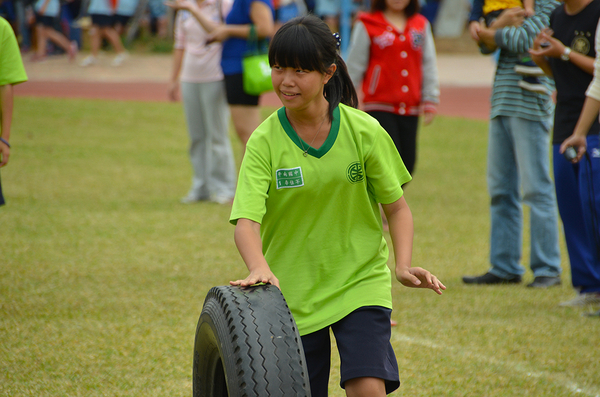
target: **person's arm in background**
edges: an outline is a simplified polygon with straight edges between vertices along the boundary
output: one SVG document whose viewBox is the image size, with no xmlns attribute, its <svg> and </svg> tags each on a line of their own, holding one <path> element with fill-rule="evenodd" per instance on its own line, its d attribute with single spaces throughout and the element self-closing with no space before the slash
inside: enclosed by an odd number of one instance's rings
<svg viewBox="0 0 600 397">
<path fill-rule="evenodd" d="M 472 39 L 481 44 L 481 38 L 478 36 L 482 28 L 492 28 L 499 29 L 508 26 L 520 26 L 527 15 L 527 11 L 518 7 L 507 9 L 489 26 L 482 24 L 484 0 L 473 0 L 471 11 L 469 17 L 469 31 Z M 495 45 L 490 51 L 486 50 L 484 54 L 490 54 L 495 49 Z"/>
<path fill-rule="evenodd" d="M 169 86 L 168 91 L 169 99 L 173 101 L 177 101 L 180 96 L 180 84 L 179 77 L 181 69 L 183 58 L 185 51 L 184 49 L 176 48 L 173 51 L 173 67 Z"/>
<path fill-rule="evenodd" d="M 40 7 L 38 11 L 37 11 L 39 15 L 44 15 L 48 6 L 50 2 L 50 0 L 45 0 Z"/>
<path fill-rule="evenodd" d="M 262 1 L 252 1 L 250 8 L 250 18 L 255 28 L 256 33 L 259 39 L 263 38 L 270 37 L 274 34 L 274 26 L 273 13 L 270 7 Z M 223 24 L 214 29 L 211 33 L 212 40 L 223 41 L 230 37 L 234 37 L 246 39 L 250 35 L 251 24 L 237 25 Z"/>
<path fill-rule="evenodd" d="M 484 0 L 473 0 L 469 17 L 468 22 L 469 20 L 469 31 L 472 39 L 479 43 L 479 38 L 478 34 L 481 28 L 481 24 L 480 21 L 483 17 L 483 10 Z"/>
<path fill-rule="evenodd" d="M 579 162 L 587 150 L 587 143 L 586 138 L 589 130 L 594 122 L 598 117 L 600 109 L 600 100 L 587 96 L 579 118 L 574 131 L 572 135 L 565 140 L 561 145 L 559 150 L 562 155 L 568 147 L 574 147 L 577 151 L 577 157 L 571 161 L 574 163 Z"/>
<path fill-rule="evenodd" d="M 528 17 L 535 15 L 535 0 L 523 0 L 523 7 Z"/>
<path fill-rule="evenodd" d="M 439 97 L 440 93 L 438 72 L 437 67 L 437 61 L 435 45 L 430 24 L 428 22 L 426 29 L 426 34 L 423 48 L 422 69 L 422 98 L 424 114 L 423 123 L 428 126 L 433 120 L 437 111 L 437 105 L 439 102 Z"/>
<path fill-rule="evenodd" d="M 537 14 L 529 18 L 525 19 L 525 11 L 521 8 L 512 8 L 504 11 L 496 20 L 492 27 L 485 27 L 480 30 L 479 35 L 481 42 L 487 47 L 491 49 L 500 48 L 516 53 L 522 53 L 528 51 L 538 33 L 549 24 L 549 16 L 552 10 L 559 4 L 552 0 L 539 0 L 540 3 Z"/>
<path fill-rule="evenodd" d="M 185 33 L 182 27 L 182 17 L 179 12 L 176 18 L 174 32 L 174 39 L 173 62 L 172 70 L 168 92 L 169 99 L 173 101 L 178 101 L 180 94 L 180 83 L 179 78 L 181 70 L 183 59 L 185 52 Z"/>
<path fill-rule="evenodd" d="M 551 29 L 545 28 L 537 35 L 529 52 L 531 55 L 532 59 L 544 72 L 548 77 L 554 77 L 549 63 L 548 58 L 545 54 L 545 48 L 541 47 L 543 46 L 550 45 L 546 38 L 548 33 L 551 35 L 552 33 Z"/>
<path fill-rule="evenodd" d="M 1 124 L 0 137 L 2 138 L 0 141 L 0 167 L 4 167 L 8 163 L 10 155 L 10 147 L 9 145 L 12 120 L 13 106 L 13 87 L 11 84 L 0 86 L 0 116 Z"/>
<path fill-rule="evenodd" d="M 533 42 L 533 47 L 529 52 L 532 56 L 532 58 L 536 64 L 542 68 L 547 75 L 552 76 L 552 73 L 547 58 L 559 58 L 564 54 L 567 47 L 557 39 L 552 36 L 553 32 L 549 29 L 543 29 Z M 570 62 L 588 74 L 594 74 L 594 58 L 582 54 L 572 50 L 569 55 L 569 60 L 564 62 Z M 542 47 L 542 43 L 546 43 L 548 46 Z"/>
<path fill-rule="evenodd" d="M 348 55 L 346 61 L 348 72 L 356 90 L 359 90 L 369 63 L 370 57 L 370 39 L 363 23 L 359 20 L 355 24 L 352 30 Z"/>
<path fill-rule="evenodd" d="M 562 155 L 568 147 L 577 148 L 577 157 L 571 161 L 575 163 L 581 160 L 587 149 L 587 144 L 586 137 L 593 123 L 598 116 L 600 109 L 600 28 L 596 32 L 595 43 L 596 57 L 594 65 L 594 69 L 593 73 L 594 77 L 588 88 L 586 95 L 586 99 L 574 131 L 572 135 L 565 140 L 561 145 L 559 150 Z"/>
<path fill-rule="evenodd" d="M 186 10 L 190 12 L 194 17 L 208 33 L 212 33 L 221 24 L 210 19 L 202 10 L 197 2 L 193 0 L 174 0 L 163 3 L 174 10 Z"/>
</svg>

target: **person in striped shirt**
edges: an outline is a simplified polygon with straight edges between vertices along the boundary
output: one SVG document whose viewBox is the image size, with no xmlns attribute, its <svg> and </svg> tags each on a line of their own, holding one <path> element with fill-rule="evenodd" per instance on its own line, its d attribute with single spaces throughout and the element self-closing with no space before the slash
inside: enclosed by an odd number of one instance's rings
<svg viewBox="0 0 600 397">
<path fill-rule="evenodd" d="M 525 90 L 518 85 L 520 77 L 514 70 L 519 54 L 528 51 L 539 32 L 549 24 L 549 15 L 559 4 L 553 0 L 536 0 L 534 15 L 526 19 L 524 9 L 515 8 L 504 11 L 492 28 L 482 28 L 479 32 L 479 39 L 489 48 L 499 48 L 500 52 L 492 93 L 489 132 L 487 173 L 488 188 L 491 199 L 491 226 L 490 271 L 480 276 L 465 276 L 462 281 L 467 284 L 493 284 L 520 283 L 525 270 L 521 263 L 523 224 L 522 203 L 530 207 L 531 236 L 530 265 L 534 278 L 529 287 L 545 288 L 561 284 L 561 270 L 558 238 L 558 219 L 555 192 L 550 173 L 549 149 L 552 121 L 553 105 L 550 95 Z M 553 91 L 552 82 L 546 77 L 540 77 L 540 82 L 548 87 L 548 93 Z"/>
</svg>

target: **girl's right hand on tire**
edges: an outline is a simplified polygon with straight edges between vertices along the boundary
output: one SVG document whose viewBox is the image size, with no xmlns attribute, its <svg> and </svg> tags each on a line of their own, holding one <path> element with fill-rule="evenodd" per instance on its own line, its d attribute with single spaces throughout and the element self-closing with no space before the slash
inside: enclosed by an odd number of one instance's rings
<svg viewBox="0 0 600 397">
<path fill-rule="evenodd" d="M 230 285 L 235 286 L 247 287 L 258 284 L 262 283 L 267 284 L 271 284 L 280 289 L 279 281 L 272 272 L 268 269 L 259 269 L 261 270 L 252 271 L 249 276 L 242 280 L 243 279 L 232 281 L 230 281 Z"/>
</svg>

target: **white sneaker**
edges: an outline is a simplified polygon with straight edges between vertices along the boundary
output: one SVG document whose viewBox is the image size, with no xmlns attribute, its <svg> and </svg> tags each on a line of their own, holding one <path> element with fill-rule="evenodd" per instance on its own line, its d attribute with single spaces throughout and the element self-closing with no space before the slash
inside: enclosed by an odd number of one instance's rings
<svg viewBox="0 0 600 397">
<path fill-rule="evenodd" d="M 98 61 L 97 58 L 92 55 L 90 55 L 86 57 L 80 64 L 81 67 L 86 67 L 97 64 Z"/>
<path fill-rule="evenodd" d="M 579 307 L 591 305 L 600 305 L 600 293 L 580 293 L 578 296 L 570 300 L 560 303 L 559 306 L 564 307 Z"/>
<path fill-rule="evenodd" d="M 111 65 L 116 67 L 121 65 L 128 57 L 128 53 L 127 52 L 123 52 L 121 53 L 116 55 L 111 64 Z"/>
<path fill-rule="evenodd" d="M 231 197 L 215 195 L 216 196 L 211 196 L 210 201 L 223 205 L 231 205 L 233 202 L 233 198 Z"/>
<path fill-rule="evenodd" d="M 189 195 L 180 199 L 180 202 L 184 204 L 192 204 L 207 200 L 207 198 L 199 197 L 193 195 Z"/>
<path fill-rule="evenodd" d="M 584 313 L 585 316 L 592 317 L 600 317 L 600 310 L 593 312 Z"/>
</svg>

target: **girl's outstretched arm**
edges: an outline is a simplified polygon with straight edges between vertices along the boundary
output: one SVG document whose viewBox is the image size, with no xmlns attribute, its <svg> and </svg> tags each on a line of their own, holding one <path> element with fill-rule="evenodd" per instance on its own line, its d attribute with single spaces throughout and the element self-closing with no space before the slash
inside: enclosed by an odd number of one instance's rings
<svg viewBox="0 0 600 397">
<path fill-rule="evenodd" d="M 576 125 L 573 134 L 566 139 L 561 145 L 559 151 L 562 155 L 568 147 L 575 147 L 577 151 L 577 157 L 571 161 L 575 163 L 581 160 L 587 149 L 587 133 L 590 129 L 593 123 L 598 116 L 600 109 L 600 101 L 588 95 L 585 100 L 583 108 Z"/>
<path fill-rule="evenodd" d="M 389 225 L 389 230 L 395 256 L 395 269 L 396 277 L 404 286 L 416 288 L 429 288 L 441 295 L 446 288 L 436 277 L 428 271 L 419 267 L 411 267 L 412 250 L 413 242 L 413 222 L 412 213 L 403 195 L 399 200 L 390 204 L 381 204 L 386 215 Z"/>
<path fill-rule="evenodd" d="M 249 276 L 244 279 L 233 281 L 229 281 L 231 285 L 245 287 L 260 283 L 266 283 L 274 285 L 279 288 L 279 281 L 272 272 L 262 252 L 262 241 L 260 235 L 260 224 L 251 220 L 242 218 L 237 221 L 234 236 L 235 242 L 241 256 L 250 272 Z"/>
<path fill-rule="evenodd" d="M 13 103 L 14 99 L 13 88 L 12 84 L 8 84 L 0 86 L 0 137 L 4 141 L 0 141 L 0 167 L 4 167 L 8 163 L 10 155 L 10 147 L 9 145 L 13 112 Z"/>
<path fill-rule="evenodd" d="M 171 0 L 163 3 L 174 10 L 186 10 L 190 12 L 194 17 L 208 33 L 214 32 L 213 31 L 222 24 L 212 21 L 199 6 L 197 2 L 193 0 Z"/>
</svg>

